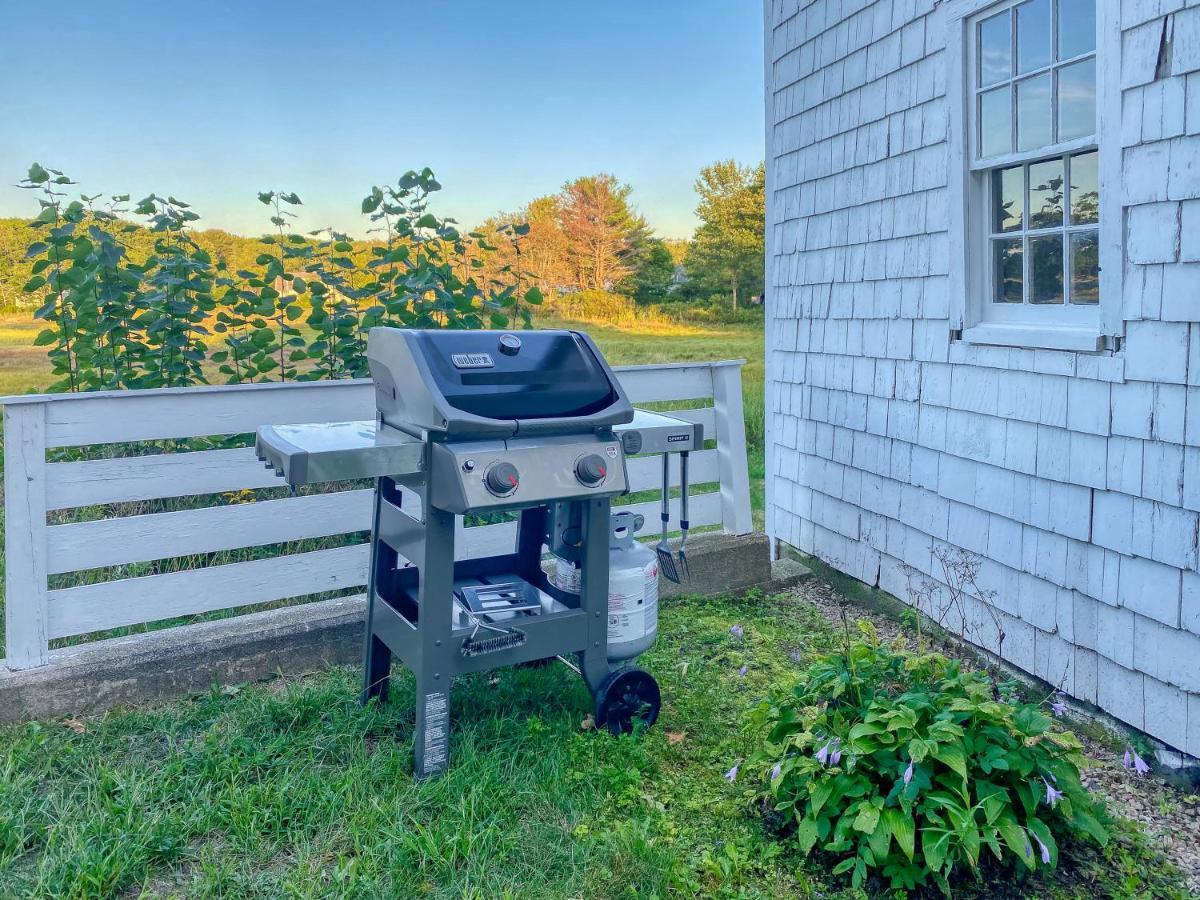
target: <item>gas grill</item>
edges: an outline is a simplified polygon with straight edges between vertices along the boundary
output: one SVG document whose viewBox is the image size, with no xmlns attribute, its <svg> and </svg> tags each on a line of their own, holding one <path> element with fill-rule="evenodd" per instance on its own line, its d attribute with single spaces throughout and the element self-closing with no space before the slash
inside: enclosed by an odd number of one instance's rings
<svg viewBox="0 0 1200 900">
<path fill-rule="evenodd" d="M 659 688 L 650 674 L 629 665 L 610 663 L 608 648 L 610 520 L 612 498 L 628 492 L 627 455 L 695 451 L 704 445 L 701 425 L 634 408 L 591 338 L 573 331 L 427 331 L 375 328 L 369 334 L 368 354 L 376 399 L 377 421 L 268 426 L 258 429 L 257 455 L 291 486 L 361 478 L 375 478 L 362 701 L 386 698 L 393 654 L 415 673 L 416 684 L 415 773 L 420 777 L 439 773 L 447 766 L 451 683 L 455 675 L 572 655 L 595 700 L 597 726 L 617 733 L 653 723 L 660 704 Z M 455 561 L 456 517 L 512 512 L 518 517 L 515 548 L 495 556 Z M 578 594 L 558 588 L 542 571 L 545 548 L 579 567 Z"/>
</svg>

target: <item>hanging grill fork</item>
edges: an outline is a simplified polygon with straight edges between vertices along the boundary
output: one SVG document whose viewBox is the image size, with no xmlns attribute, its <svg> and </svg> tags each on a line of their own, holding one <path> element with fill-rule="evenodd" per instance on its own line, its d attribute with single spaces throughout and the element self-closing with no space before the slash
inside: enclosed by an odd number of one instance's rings
<svg viewBox="0 0 1200 900">
<path fill-rule="evenodd" d="M 690 569 L 685 550 L 690 525 L 689 520 L 688 507 L 689 477 L 688 473 L 689 455 L 688 451 L 681 451 L 680 456 L 681 505 L 680 527 L 681 531 L 681 541 L 678 552 L 679 569 L 684 579 L 690 580 Z"/>
<path fill-rule="evenodd" d="M 668 542 L 668 528 L 670 516 L 669 507 L 669 453 L 662 453 L 662 488 L 660 517 L 662 525 L 661 540 L 655 547 L 661 574 L 670 581 L 677 584 L 681 582 L 675 559 Z"/>
</svg>

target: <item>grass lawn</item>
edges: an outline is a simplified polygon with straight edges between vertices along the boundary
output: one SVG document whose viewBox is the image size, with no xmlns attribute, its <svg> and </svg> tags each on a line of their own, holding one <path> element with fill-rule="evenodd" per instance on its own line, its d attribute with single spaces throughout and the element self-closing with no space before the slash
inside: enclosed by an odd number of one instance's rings
<svg viewBox="0 0 1200 900">
<path fill-rule="evenodd" d="M 837 638 L 827 619 L 801 596 L 675 601 L 664 608 L 659 642 L 642 662 L 661 682 L 665 701 L 660 723 L 643 735 L 618 739 L 581 728 L 591 704 L 581 680 L 560 664 L 463 678 L 453 694 L 452 767 L 444 778 L 415 783 L 411 776 L 412 681 L 398 675 L 392 700 L 381 709 L 356 707 L 357 673 L 343 669 L 295 680 L 230 689 L 170 706 L 0 729 L 0 896 L 289 896 L 597 898 L 685 896 L 746 897 L 852 897 L 857 895 L 815 862 L 805 863 L 770 832 L 753 800 L 754 784 L 725 782 L 723 774 L 748 751 L 739 723 L 744 709 L 772 688 L 791 685 L 811 654 L 830 648 Z M 972 887 L 963 896 L 1114 897 L 1182 897 L 1145 841 L 1129 832 L 1102 854 L 1089 852 L 1071 861 L 1053 882 Z M 743 639 L 730 634 L 732 624 L 745 626 Z"/>
<path fill-rule="evenodd" d="M 36 322 L 26 317 L 0 315 L 0 395 L 20 394 L 43 389 L 52 379 L 50 366 L 45 356 L 45 348 L 33 347 L 33 341 L 45 325 L 40 322 Z"/>
</svg>

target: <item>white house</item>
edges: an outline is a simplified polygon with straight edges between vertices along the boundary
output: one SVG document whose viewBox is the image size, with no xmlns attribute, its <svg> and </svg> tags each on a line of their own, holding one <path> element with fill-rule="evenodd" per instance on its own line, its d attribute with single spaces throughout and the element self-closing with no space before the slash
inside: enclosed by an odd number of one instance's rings
<svg viewBox="0 0 1200 900">
<path fill-rule="evenodd" d="M 1194 0 L 766 0 L 768 343 L 768 529 L 772 536 L 948 620 L 947 625 L 1031 673 L 1194 756 L 1200 753 L 1200 5 Z M 964 561 L 977 560 L 977 577 L 956 609 L 944 584 L 962 578 Z"/>
</svg>

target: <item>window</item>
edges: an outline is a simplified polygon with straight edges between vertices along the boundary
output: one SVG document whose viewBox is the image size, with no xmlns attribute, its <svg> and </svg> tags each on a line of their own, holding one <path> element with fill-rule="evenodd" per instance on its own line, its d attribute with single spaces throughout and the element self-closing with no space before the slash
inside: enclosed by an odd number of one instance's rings
<svg viewBox="0 0 1200 900">
<path fill-rule="evenodd" d="M 952 57 L 962 64 L 963 77 L 956 90 L 951 76 L 952 142 L 964 164 L 961 211 L 962 241 L 962 276 L 955 288 L 964 295 L 961 323 L 968 338 L 1004 338 L 983 341 L 1094 350 L 1105 323 L 1102 309 L 1115 289 L 1110 278 L 1101 279 L 1101 259 L 1106 216 L 1101 201 L 1102 176 L 1098 100 L 1105 79 L 1098 60 L 1097 0 L 1018 0 L 985 6 L 975 0 L 959 0 L 952 15 Z"/>
</svg>

